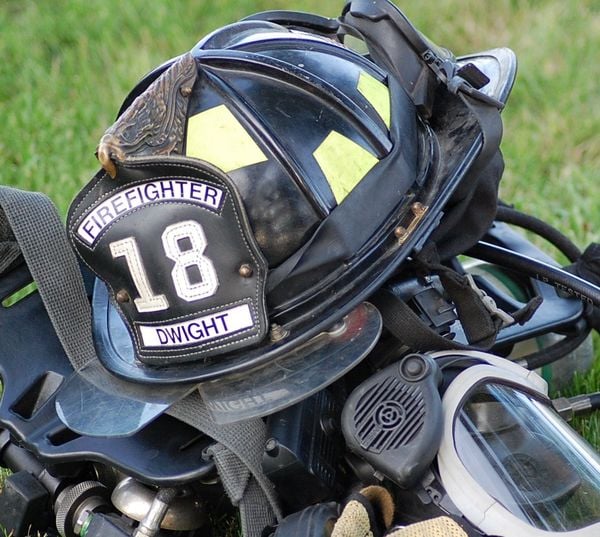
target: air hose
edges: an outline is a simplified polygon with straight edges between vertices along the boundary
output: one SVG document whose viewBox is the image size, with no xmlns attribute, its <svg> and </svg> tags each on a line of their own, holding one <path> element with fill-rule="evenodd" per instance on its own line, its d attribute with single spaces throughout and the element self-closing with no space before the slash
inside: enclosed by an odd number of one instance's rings
<svg viewBox="0 0 600 537">
<path fill-rule="evenodd" d="M 596 307 L 600 307 L 600 287 L 578 277 L 560 268 L 530 257 L 490 243 L 480 241 L 467 252 L 469 256 L 523 273 L 535 279 L 554 287 L 559 291 L 566 293 Z"/>
<path fill-rule="evenodd" d="M 541 368 L 554 362 L 562 358 L 575 351 L 581 345 L 582 345 L 591 332 L 591 328 L 586 328 L 578 332 L 573 335 L 569 335 L 553 344 L 516 360 L 517 363 L 530 370 Z"/>
<path fill-rule="evenodd" d="M 504 205 L 499 205 L 497 210 L 496 219 L 502 222 L 519 227 L 532 232 L 543 238 L 558 249 L 561 252 L 572 262 L 576 261 L 581 257 L 582 253 L 580 249 L 565 235 L 549 224 L 538 218 L 519 211 L 511 207 Z"/>
<path fill-rule="evenodd" d="M 565 420 L 569 421 L 574 417 L 580 415 L 587 414 L 593 411 L 600 409 L 600 392 L 596 392 L 589 394 L 584 394 L 571 397 L 561 397 L 553 400 L 552 403 L 554 408 Z"/>
</svg>

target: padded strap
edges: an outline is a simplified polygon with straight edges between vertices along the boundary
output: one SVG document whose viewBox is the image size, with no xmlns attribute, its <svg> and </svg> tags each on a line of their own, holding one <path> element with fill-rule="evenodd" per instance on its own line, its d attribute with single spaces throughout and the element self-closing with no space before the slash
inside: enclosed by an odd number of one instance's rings
<svg viewBox="0 0 600 537">
<path fill-rule="evenodd" d="M 0 262 L 0 273 L 15 261 L 21 252 L 33 277 L 50 319 L 68 358 L 75 371 L 97 359 L 92 336 L 91 309 L 77 259 L 69 243 L 64 226 L 52 201 L 43 194 L 23 191 L 0 185 L 0 245 L 7 245 L 0 252 L 5 254 Z M 281 516 L 273 487 L 262 471 L 260 463 L 266 440 L 266 430 L 263 421 L 257 419 L 226 426 L 218 426 L 211 419 L 199 393 L 195 392 L 171 408 L 169 413 L 215 439 L 219 444 L 213 453 L 219 474 L 228 493 L 235 505 L 239 505 L 245 537 L 259 537 L 265 527 Z"/>
</svg>

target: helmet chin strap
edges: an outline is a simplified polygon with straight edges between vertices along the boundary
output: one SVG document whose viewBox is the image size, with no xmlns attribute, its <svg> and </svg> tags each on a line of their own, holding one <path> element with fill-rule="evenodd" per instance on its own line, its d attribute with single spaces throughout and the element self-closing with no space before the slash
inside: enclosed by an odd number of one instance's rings
<svg viewBox="0 0 600 537">
<path fill-rule="evenodd" d="M 4 272 L 17 259 L 19 249 L 30 270 L 53 326 L 69 360 L 75 371 L 98 360 L 92 339 L 91 310 L 76 257 L 69 243 L 66 232 L 55 206 L 49 198 L 42 194 L 0 186 L 0 242 L 6 247 L 8 254 L 0 267 Z M 273 486 L 261 469 L 261 459 L 266 440 L 266 427 L 260 418 L 222 426 L 213 422 L 198 392 L 194 391 L 191 395 L 174 405 L 168 413 L 213 438 L 217 442 L 209 450 L 209 455 L 213 456 L 221 480 L 232 503 L 239 507 L 244 537 L 259 537 L 266 526 L 282 518 Z"/>
</svg>

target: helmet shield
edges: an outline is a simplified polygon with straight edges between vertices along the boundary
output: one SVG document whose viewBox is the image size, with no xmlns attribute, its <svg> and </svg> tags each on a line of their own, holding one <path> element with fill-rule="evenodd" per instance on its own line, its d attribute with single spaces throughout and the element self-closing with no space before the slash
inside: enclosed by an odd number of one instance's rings
<svg viewBox="0 0 600 537">
<path fill-rule="evenodd" d="M 237 192 L 225 174 L 205 163 L 182 159 L 173 162 L 147 157 L 120 167 L 118 182 L 103 175 L 93 186 L 104 192 L 90 203 L 79 203 L 71 213 L 72 239 L 81 257 L 110 288 L 115 306 L 128 326 L 137 358 L 144 363 L 159 365 L 198 360 L 262 340 L 267 329 L 264 295 L 266 264 L 252 234 Z M 78 198 L 83 200 L 89 193 L 85 189 Z"/>
<path fill-rule="evenodd" d="M 114 308 L 108 308 L 108 293 L 103 283 L 96 280 L 94 296 L 94 317 L 97 350 L 103 361 L 91 363 L 71 376 L 57 395 L 56 406 L 59 417 L 72 431 L 89 436 L 128 436 L 138 431 L 196 388 L 196 384 L 172 382 L 182 376 L 181 366 L 165 367 L 153 370 L 171 381 L 163 384 L 160 377 L 152 376 L 152 388 L 144 384 L 128 382 L 114 375 L 110 371 L 127 376 L 129 369 L 137 371 L 132 341 L 124 321 Z M 372 305 L 365 303 L 332 327 L 291 351 L 280 353 L 265 364 L 247 373 L 232 374 L 200 385 L 200 392 L 216 422 L 222 424 L 269 414 L 286 407 L 316 392 L 337 379 L 355 366 L 371 349 L 378 339 L 382 326 L 380 315 Z M 243 369 L 246 363 L 236 364 Z M 312 362 L 307 368 L 307 359 Z M 235 372 L 235 364 L 230 368 Z"/>
<path fill-rule="evenodd" d="M 151 390 L 146 386 L 125 381 L 115 376 L 100 361 L 94 361 L 72 374 L 61 387 L 56 396 L 55 408 L 60 420 L 71 430 L 81 435 L 100 437 L 127 437 L 137 432 L 164 413 L 168 408 L 194 390 L 194 385 L 169 385 L 153 386 Z"/>
<path fill-rule="evenodd" d="M 241 374 L 222 377 L 199 385 L 199 390 L 216 423 L 227 423 L 260 415 L 267 415 L 289 406 L 310 396 L 347 373 L 374 347 L 381 331 L 381 322 L 379 313 L 370 303 L 363 303 L 337 323 L 328 331 L 321 333 L 296 349 L 273 360 L 266 365 L 252 370 L 251 374 Z M 310 355 L 310 366 L 306 367 L 306 355 Z"/>
</svg>

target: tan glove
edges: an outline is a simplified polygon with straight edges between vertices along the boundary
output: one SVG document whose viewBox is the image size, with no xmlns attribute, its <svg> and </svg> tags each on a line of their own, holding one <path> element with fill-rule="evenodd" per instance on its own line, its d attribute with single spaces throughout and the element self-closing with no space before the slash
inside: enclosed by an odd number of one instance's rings
<svg viewBox="0 0 600 537">
<path fill-rule="evenodd" d="M 436 518 L 418 522 L 402 528 L 396 529 L 386 534 L 386 537 L 467 537 L 467 533 L 463 530 L 459 524 L 449 517 L 441 516 Z"/>
<path fill-rule="evenodd" d="M 372 486 L 364 489 L 350 497 L 337 521 L 334 526 L 331 537 L 393 537 L 469 537 L 459 524 L 449 517 L 443 516 L 412 524 L 408 526 L 391 530 L 394 511 L 394 504 L 390 493 L 382 487 Z"/>
</svg>

